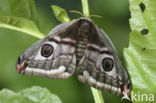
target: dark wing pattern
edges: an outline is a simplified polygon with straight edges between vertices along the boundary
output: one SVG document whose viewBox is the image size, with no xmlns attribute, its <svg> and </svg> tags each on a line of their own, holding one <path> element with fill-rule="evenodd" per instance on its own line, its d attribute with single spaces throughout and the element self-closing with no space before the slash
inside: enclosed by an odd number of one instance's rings
<svg viewBox="0 0 156 103">
<path fill-rule="evenodd" d="M 70 21 L 72 22 L 61 24 L 54 28 L 49 34 L 49 35 L 44 38 L 33 45 L 29 48 L 18 58 L 16 70 L 22 74 L 39 76 L 51 78 L 67 78 L 71 76 L 76 70 L 78 78 L 80 81 L 98 89 L 107 91 L 117 95 L 122 95 L 124 91 L 124 93 L 129 94 L 130 88 L 130 80 L 127 73 L 118 57 L 114 47 L 111 41 L 106 34 L 93 23 L 90 19 L 84 18 L 81 18 Z"/>
<path fill-rule="evenodd" d="M 75 21 L 73 21 L 69 23 L 64 23 L 59 25 L 52 30 L 49 34 L 49 35 L 44 38 L 33 45 L 25 51 L 24 52 L 18 59 L 17 64 L 16 71 L 22 74 L 29 75 L 39 76 L 43 77 L 54 78 L 67 78 L 71 76 L 74 72 L 76 68 L 76 58 L 75 51 L 76 41 L 74 37 L 74 30 L 73 25 Z"/>
<path fill-rule="evenodd" d="M 125 92 L 128 94 L 129 94 L 130 85 L 130 81 L 128 77 L 128 75 L 126 71 L 118 57 L 114 47 L 112 43 L 106 34 L 100 29 L 91 21 L 84 18 L 86 25 L 87 23 L 90 28 L 87 34 L 86 41 L 82 41 L 86 43 L 87 44 L 86 47 L 87 48 L 84 52 L 84 54 L 80 60 L 77 70 L 78 79 L 82 82 L 87 84 L 98 89 L 107 91 L 112 93 L 116 95 L 122 95 L 124 91 Z"/>
</svg>

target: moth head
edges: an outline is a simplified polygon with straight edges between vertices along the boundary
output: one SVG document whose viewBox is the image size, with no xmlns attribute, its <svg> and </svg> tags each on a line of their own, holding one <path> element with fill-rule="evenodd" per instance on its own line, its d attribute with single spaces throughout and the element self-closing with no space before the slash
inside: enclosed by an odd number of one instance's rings
<svg viewBox="0 0 156 103">
<path fill-rule="evenodd" d="M 78 30 L 78 34 L 88 34 L 90 31 L 90 22 L 89 22 L 85 20 L 80 20 L 80 22 Z"/>
</svg>

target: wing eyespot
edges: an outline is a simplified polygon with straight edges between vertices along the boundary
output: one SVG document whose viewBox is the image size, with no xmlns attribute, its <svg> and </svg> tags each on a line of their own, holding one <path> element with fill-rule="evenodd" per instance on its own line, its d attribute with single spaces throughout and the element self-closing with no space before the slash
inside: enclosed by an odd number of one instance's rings
<svg viewBox="0 0 156 103">
<path fill-rule="evenodd" d="M 41 51 L 41 55 L 47 58 L 47 57 L 51 56 L 54 50 L 53 46 L 49 44 L 44 44 L 42 47 Z"/>
<path fill-rule="evenodd" d="M 105 72 L 106 70 L 107 72 L 112 70 L 113 69 L 114 63 L 112 59 L 110 58 L 104 58 L 102 61 L 102 66 Z"/>
</svg>

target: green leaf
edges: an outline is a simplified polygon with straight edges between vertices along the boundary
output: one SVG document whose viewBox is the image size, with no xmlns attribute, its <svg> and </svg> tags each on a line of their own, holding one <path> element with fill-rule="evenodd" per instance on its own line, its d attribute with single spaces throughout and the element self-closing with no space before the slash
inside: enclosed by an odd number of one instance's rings
<svg viewBox="0 0 156 103">
<path fill-rule="evenodd" d="M 34 87 L 23 90 L 17 93 L 13 92 L 13 91 L 6 89 L 1 90 L 0 93 L 0 103 L 62 103 L 60 99 L 55 94 L 51 94 L 46 88 L 43 88 L 35 86 Z"/>
<path fill-rule="evenodd" d="M 145 1 L 139 0 L 129 0 L 130 4 L 130 8 L 131 14 L 130 24 L 132 32 L 130 34 L 130 40 L 129 47 L 124 49 L 124 53 L 125 63 L 130 75 L 133 86 L 132 85 L 133 93 L 134 94 L 139 94 L 137 93 L 144 94 L 148 94 L 146 95 L 152 94 L 156 94 L 156 12 L 155 14 L 156 8 L 156 1 L 154 0 L 143 0 Z M 145 11 L 144 9 L 145 6 Z"/>
<path fill-rule="evenodd" d="M 37 24 L 38 26 L 38 22 L 36 14 L 35 4 L 34 0 L 0 0 L 0 27 L 11 29 L 23 32 L 39 38 L 43 38 L 44 36 L 39 30 Z"/>
<path fill-rule="evenodd" d="M 30 20 L 34 21 L 36 25 L 38 25 L 37 12 L 36 14 L 35 4 L 34 0 L 0 0 L 0 16 L 13 16 L 25 18 Z"/>
<path fill-rule="evenodd" d="M 70 17 L 69 19 L 67 12 L 66 14 L 66 10 L 55 5 L 52 5 L 51 7 L 58 21 L 63 22 L 69 22 L 70 21 Z"/>
<path fill-rule="evenodd" d="M 0 27 L 11 29 L 23 32 L 38 38 L 43 38 L 44 36 L 45 35 L 41 34 L 38 28 L 35 24 L 35 23 L 30 20 L 18 17 L 8 16 L 0 16 Z"/>
</svg>

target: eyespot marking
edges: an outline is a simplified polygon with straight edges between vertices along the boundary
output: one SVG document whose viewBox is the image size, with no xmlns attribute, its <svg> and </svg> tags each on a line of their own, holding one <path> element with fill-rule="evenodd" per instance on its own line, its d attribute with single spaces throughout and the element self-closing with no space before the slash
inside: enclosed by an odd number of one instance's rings
<svg viewBox="0 0 156 103">
<path fill-rule="evenodd" d="M 44 44 L 42 47 L 41 51 L 41 55 L 47 58 L 52 55 L 52 54 L 54 50 L 53 46 L 49 44 Z"/>
<path fill-rule="evenodd" d="M 113 68 L 114 64 L 112 59 L 110 58 L 104 58 L 102 61 L 102 66 L 105 72 L 106 71 L 111 71 Z"/>
</svg>

